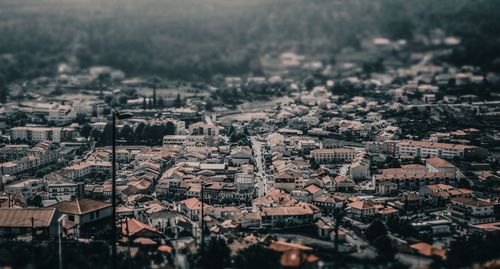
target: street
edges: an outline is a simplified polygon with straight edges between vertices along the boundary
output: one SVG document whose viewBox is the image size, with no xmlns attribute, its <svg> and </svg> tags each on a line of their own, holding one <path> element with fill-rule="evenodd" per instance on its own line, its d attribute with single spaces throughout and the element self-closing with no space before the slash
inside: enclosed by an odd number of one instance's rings
<svg viewBox="0 0 500 269">
<path fill-rule="evenodd" d="M 267 178 L 265 172 L 263 161 L 262 147 L 263 142 L 258 141 L 258 139 L 254 136 L 251 137 L 252 148 L 254 156 L 256 167 L 257 168 L 256 177 L 255 177 L 257 181 L 255 184 L 258 192 L 258 197 L 264 196 L 267 191 Z"/>
</svg>

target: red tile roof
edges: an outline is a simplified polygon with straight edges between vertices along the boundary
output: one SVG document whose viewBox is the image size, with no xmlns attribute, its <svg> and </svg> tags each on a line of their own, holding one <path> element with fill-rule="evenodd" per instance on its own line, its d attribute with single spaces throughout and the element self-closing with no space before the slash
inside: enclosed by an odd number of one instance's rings
<svg viewBox="0 0 500 269">
<path fill-rule="evenodd" d="M 102 209 L 109 207 L 112 207 L 110 203 L 89 199 L 76 199 L 72 201 L 64 201 L 54 205 L 49 208 L 56 208 L 63 213 L 67 214 L 78 215 L 82 215 Z"/>
<path fill-rule="evenodd" d="M 32 217 L 34 220 L 34 227 L 45 227 L 49 226 L 53 219 L 56 215 L 56 208 L 44 209 L 20 208 L 0 208 L 0 227 L 32 227 Z"/>
</svg>

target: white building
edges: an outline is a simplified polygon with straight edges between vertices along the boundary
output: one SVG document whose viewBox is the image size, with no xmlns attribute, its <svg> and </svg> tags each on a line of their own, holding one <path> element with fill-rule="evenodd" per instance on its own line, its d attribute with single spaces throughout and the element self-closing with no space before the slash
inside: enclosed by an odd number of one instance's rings
<svg viewBox="0 0 500 269">
<path fill-rule="evenodd" d="M 426 141 L 403 141 L 396 144 L 396 156 L 414 156 L 423 158 L 436 157 L 451 159 L 455 157 L 462 158 L 470 158 L 485 159 L 488 153 L 486 149 L 468 145 L 456 144 L 439 143 Z"/>
<path fill-rule="evenodd" d="M 354 149 L 346 148 L 334 148 L 332 149 L 318 149 L 311 151 L 311 155 L 315 160 L 318 163 L 327 163 L 348 162 L 353 161 L 356 155 L 356 153 Z"/>
<path fill-rule="evenodd" d="M 494 208 L 493 204 L 485 201 L 469 198 L 459 197 L 451 199 L 451 203 L 449 207 L 450 214 L 453 219 L 460 223 L 475 224 L 491 222 L 495 221 Z"/>
<path fill-rule="evenodd" d="M 48 127 L 15 127 L 10 129 L 10 136 L 11 140 L 22 140 L 30 142 L 37 142 L 50 141 L 58 143 L 67 138 L 72 136 L 74 129 L 72 128 Z"/>
<path fill-rule="evenodd" d="M 363 157 L 357 157 L 353 162 L 350 167 L 349 171 L 351 175 L 351 177 L 355 180 L 360 180 L 369 179 L 371 178 L 370 173 L 370 166 L 371 164 L 370 159 Z"/>
<path fill-rule="evenodd" d="M 253 172 L 251 173 L 239 173 L 235 174 L 235 183 L 238 187 L 238 189 L 249 189 L 253 187 L 254 183 L 254 176 Z"/>
<path fill-rule="evenodd" d="M 50 199 L 55 199 L 58 201 L 68 201 L 70 200 L 78 197 L 78 185 L 77 183 L 69 182 L 56 181 L 52 182 L 48 182 L 47 185 L 47 189 L 49 196 Z"/>
<path fill-rule="evenodd" d="M 189 133 L 193 135 L 197 135 L 214 136 L 218 136 L 220 128 L 215 125 L 216 124 L 210 123 L 199 122 L 193 124 L 189 126 Z"/>
<path fill-rule="evenodd" d="M 28 199 L 32 197 L 45 190 L 45 182 L 41 179 L 26 179 L 16 182 L 15 182 L 5 186 L 5 192 L 10 193 L 14 193 L 21 194 L 24 198 Z"/>
</svg>

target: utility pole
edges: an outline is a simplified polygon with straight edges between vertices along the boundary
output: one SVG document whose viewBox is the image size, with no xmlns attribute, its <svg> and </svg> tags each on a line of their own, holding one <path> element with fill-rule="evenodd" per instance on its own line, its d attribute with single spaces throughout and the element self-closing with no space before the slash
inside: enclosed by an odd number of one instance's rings
<svg viewBox="0 0 500 269">
<path fill-rule="evenodd" d="M 62 230 L 61 225 L 64 221 L 65 219 L 65 215 L 62 215 L 58 220 L 58 245 L 59 263 L 59 269 L 63 269 L 63 265 L 62 250 L 62 242 L 61 244 Z"/>
<path fill-rule="evenodd" d="M 334 238 L 335 250 L 337 254 L 339 251 L 339 231 L 340 223 L 344 217 L 345 213 L 345 205 L 341 208 L 335 208 L 334 211 L 335 227 L 334 225 L 335 240 Z"/>
<path fill-rule="evenodd" d="M 116 129 L 116 116 L 114 111 L 112 114 L 112 216 L 111 221 L 112 227 L 112 268 L 115 269 L 117 268 L 116 260 L 117 256 L 116 237 L 116 162 Z"/>
<path fill-rule="evenodd" d="M 128 217 L 126 217 L 125 220 L 126 229 L 127 243 L 128 255 L 130 259 L 130 243 L 129 230 Z"/>
<path fill-rule="evenodd" d="M 120 113 L 117 111 L 113 110 L 111 114 L 112 118 L 112 216 L 111 221 L 112 227 L 112 241 L 111 239 L 112 247 L 112 268 L 115 269 L 117 268 L 117 240 L 116 235 L 117 237 L 116 222 L 116 208 L 117 204 L 116 199 L 116 119 L 122 120 L 124 119 L 131 118 L 133 115 L 129 113 Z"/>
<path fill-rule="evenodd" d="M 32 244 L 34 244 L 35 236 L 35 226 L 34 221 L 35 223 L 35 218 L 33 217 L 31 217 L 31 230 Z"/>
<path fill-rule="evenodd" d="M 203 203 L 204 195 L 204 182 L 202 182 L 201 189 L 201 252 L 200 250 L 201 254 L 203 260 L 204 254 L 204 243 L 205 239 L 204 228 L 204 217 L 203 219 L 204 213 L 204 201 Z"/>
</svg>

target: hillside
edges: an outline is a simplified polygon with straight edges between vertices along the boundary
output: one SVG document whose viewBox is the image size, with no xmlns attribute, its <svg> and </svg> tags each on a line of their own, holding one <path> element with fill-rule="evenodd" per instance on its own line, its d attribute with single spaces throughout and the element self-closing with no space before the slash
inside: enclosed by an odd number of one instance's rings
<svg viewBox="0 0 500 269">
<path fill-rule="evenodd" d="M 5 37 L 0 39 L 0 54 L 9 54 L 0 69 L 8 81 L 24 77 L 30 77 L 52 73 L 57 62 L 76 58 L 82 67 L 98 64 L 110 65 L 121 69 L 130 74 L 156 74 L 178 79 L 207 79 L 218 73 L 227 74 L 260 73 L 258 57 L 264 53 L 292 50 L 308 54 L 327 56 L 346 46 L 356 46 L 360 39 L 372 36 L 385 36 L 391 38 L 411 38 L 414 33 L 425 33 L 437 27 L 443 28 L 449 33 L 463 37 L 466 48 L 456 53 L 453 60 L 462 63 L 478 64 L 488 68 L 499 68 L 491 61 L 500 55 L 500 25 L 499 18 L 500 2 L 480 0 L 440 1 L 353 0 L 349 1 L 326 0 L 145 0 L 9 0 L 0 2 L 0 36 Z"/>
</svg>

